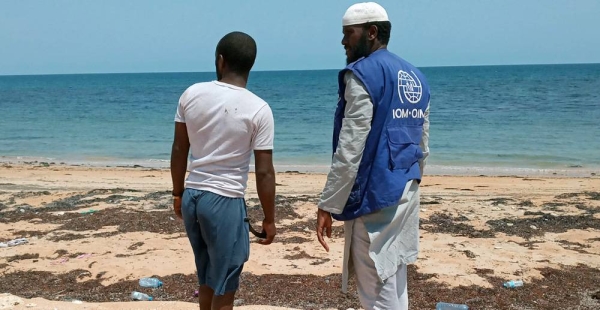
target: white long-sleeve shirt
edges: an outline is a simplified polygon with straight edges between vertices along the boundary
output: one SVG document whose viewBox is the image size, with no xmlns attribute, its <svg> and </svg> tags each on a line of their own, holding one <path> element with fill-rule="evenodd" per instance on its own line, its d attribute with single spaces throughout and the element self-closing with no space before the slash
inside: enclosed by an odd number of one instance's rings
<svg viewBox="0 0 600 310">
<path fill-rule="evenodd" d="M 344 95 L 346 103 L 338 145 L 333 157 L 330 171 L 318 207 L 323 210 L 336 214 L 342 213 L 356 178 L 373 117 L 373 104 L 364 84 L 349 70 L 344 77 L 346 87 Z M 385 208 L 376 212 L 362 216 L 370 238 L 369 256 L 373 259 L 379 276 L 382 281 L 395 274 L 399 265 L 415 262 L 418 254 L 419 192 L 418 182 L 410 180 L 406 185 L 402 196 L 397 206 Z M 345 221 L 345 244 L 342 291 L 346 292 L 349 274 L 352 269 L 350 250 L 352 231 L 352 221 Z M 424 157 L 419 161 L 422 175 L 429 152 L 429 104 L 425 114 L 422 140 L 420 144 Z"/>
</svg>

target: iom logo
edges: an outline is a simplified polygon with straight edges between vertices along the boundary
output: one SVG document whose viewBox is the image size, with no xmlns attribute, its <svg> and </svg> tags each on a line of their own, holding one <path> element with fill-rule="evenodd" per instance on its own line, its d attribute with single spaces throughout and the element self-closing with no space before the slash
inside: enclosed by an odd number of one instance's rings
<svg viewBox="0 0 600 310">
<path fill-rule="evenodd" d="M 404 103 L 402 93 L 407 101 L 413 104 L 415 104 L 419 102 L 422 96 L 422 86 L 421 82 L 415 73 L 411 71 L 412 75 L 407 72 L 400 70 L 398 73 L 398 92 L 401 102 Z"/>
</svg>

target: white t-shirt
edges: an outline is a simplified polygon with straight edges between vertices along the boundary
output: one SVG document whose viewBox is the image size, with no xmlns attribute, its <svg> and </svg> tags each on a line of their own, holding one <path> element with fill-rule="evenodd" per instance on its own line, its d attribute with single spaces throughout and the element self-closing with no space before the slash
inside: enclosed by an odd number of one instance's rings
<svg viewBox="0 0 600 310">
<path fill-rule="evenodd" d="M 190 143 L 191 157 L 188 167 L 189 173 L 185 183 L 186 188 L 205 190 L 227 197 L 243 197 L 247 184 L 250 160 L 254 150 L 268 150 L 273 149 L 274 132 L 274 122 L 272 112 L 268 104 L 249 90 L 217 81 L 193 84 L 181 95 L 175 119 L 176 122 L 186 123 L 187 130 Z"/>
</svg>

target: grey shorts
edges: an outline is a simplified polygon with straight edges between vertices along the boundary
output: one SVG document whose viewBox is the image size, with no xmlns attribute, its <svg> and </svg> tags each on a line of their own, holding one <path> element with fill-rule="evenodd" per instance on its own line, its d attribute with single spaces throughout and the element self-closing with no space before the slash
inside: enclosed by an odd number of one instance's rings
<svg viewBox="0 0 600 310">
<path fill-rule="evenodd" d="M 239 287 L 240 277 L 243 267 L 249 256 L 249 232 L 248 223 L 243 220 L 247 217 L 244 198 L 229 198 L 211 192 L 191 189 L 185 189 L 182 199 L 182 214 L 186 231 L 194 253 L 199 285 L 206 285 L 213 289 L 215 295 L 222 295 L 229 292 L 236 291 Z"/>
</svg>

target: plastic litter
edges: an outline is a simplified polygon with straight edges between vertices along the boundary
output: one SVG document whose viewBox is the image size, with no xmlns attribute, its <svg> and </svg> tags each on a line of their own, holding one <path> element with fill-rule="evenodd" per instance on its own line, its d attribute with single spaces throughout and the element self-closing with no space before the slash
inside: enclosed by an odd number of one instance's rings
<svg viewBox="0 0 600 310">
<path fill-rule="evenodd" d="M 134 291 L 133 293 L 132 291 L 131 298 L 132 300 L 143 301 L 152 301 L 153 299 L 154 298 L 146 294 L 140 292 Z"/>
<path fill-rule="evenodd" d="M 87 258 L 92 256 L 92 254 L 82 254 L 78 256 L 75 258 L 80 259 Z"/>
<path fill-rule="evenodd" d="M 18 238 L 20 239 L 15 239 L 7 242 L 5 243 L 0 243 L 0 248 L 11 247 L 21 245 L 27 243 L 28 243 L 28 239 L 24 238 Z"/>
<path fill-rule="evenodd" d="M 69 258 L 63 257 L 65 258 L 60 258 L 55 260 L 51 262 L 52 265 L 63 264 L 67 262 L 68 260 L 69 262 Z"/>
<path fill-rule="evenodd" d="M 154 288 L 161 287 L 163 284 L 163 282 L 156 278 L 143 278 L 139 280 L 139 284 L 141 287 L 150 288 Z"/>
<path fill-rule="evenodd" d="M 467 305 L 463 304 L 455 304 L 442 302 L 438 302 L 436 306 L 436 310 L 468 310 L 469 308 Z"/>
<path fill-rule="evenodd" d="M 514 288 L 523 286 L 523 281 L 519 280 L 512 280 L 504 283 L 503 286 L 506 288 Z"/>
</svg>

